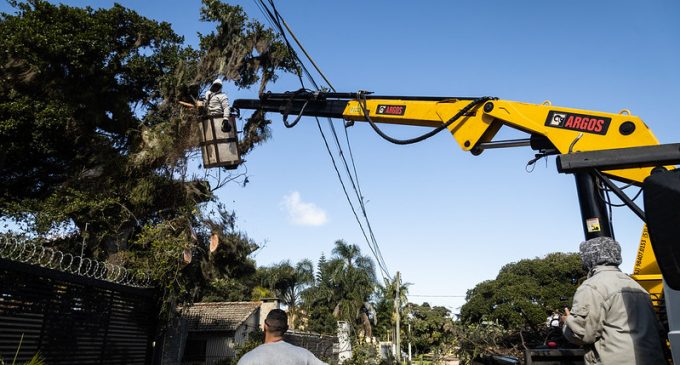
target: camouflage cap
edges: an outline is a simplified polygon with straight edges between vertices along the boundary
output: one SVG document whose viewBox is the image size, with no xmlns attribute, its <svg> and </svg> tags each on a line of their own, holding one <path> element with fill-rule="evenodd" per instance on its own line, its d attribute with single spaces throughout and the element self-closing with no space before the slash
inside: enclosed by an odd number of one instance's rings
<svg viewBox="0 0 680 365">
<path fill-rule="evenodd" d="M 580 244 L 580 254 L 583 264 L 589 271 L 598 265 L 620 265 L 622 261 L 621 254 L 621 248 L 618 242 L 609 237 L 598 237 L 585 241 Z"/>
</svg>

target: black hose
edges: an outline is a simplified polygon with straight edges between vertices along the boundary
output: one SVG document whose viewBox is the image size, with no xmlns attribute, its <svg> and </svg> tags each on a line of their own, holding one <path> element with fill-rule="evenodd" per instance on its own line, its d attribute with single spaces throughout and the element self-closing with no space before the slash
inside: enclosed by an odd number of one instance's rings
<svg viewBox="0 0 680 365">
<path fill-rule="evenodd" d="M 376 133 L 384 139 L 392 143 L 400 145 L 405 145 L 420 142 L 433 136 L 445 129 L 461 117 L 469 112 L 473 108 L 490 100 L 494 100 L 497 98 L 491 97 L 482 97 L 474 99 L 467 105 L 463 108 L 455 115 L 445 123 L 429 132 L 417 137 L 404 140 L 397 139 L 389 136 L 382 131 L 370 117 L 366 105 L 366 94 L 359 92 L 359 103 L 362 109 L 364 116 Z"/>
</svg>

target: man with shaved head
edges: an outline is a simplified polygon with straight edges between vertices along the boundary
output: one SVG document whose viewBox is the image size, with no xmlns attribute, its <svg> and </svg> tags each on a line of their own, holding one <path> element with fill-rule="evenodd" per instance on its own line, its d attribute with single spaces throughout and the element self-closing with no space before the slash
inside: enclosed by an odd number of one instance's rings
<svg viewBox="0 0 680 365">
<path fill-rule="evenodd" d="M 619 243 L 608 237 L 597 237 L 580 244 L 580 255 L 584 266 L 588 271 L 588 278 L 577 290 L 574 296 L 571 310 L 565 308 L 563 333 L 570 342 L 581 345 L 586 349 L 585 360 L 587 364 L 666 364 L 663 353 L 659 334 L 661 329 L 651 304 L 649 293 L 630 277 L 620 271 L 621 257 L 621 249 Z"/>
<path fill-rule="evenodd" d="M 237 365 L 322 365 L 326 365 L 306 349 L 292 345 L 283 341 L 283 335 L 288 329 L 288 319 L 285 311 L 278 309 L 274 309 L 269 312 L 264 322 L 264 327 L 265 337 L 264 344 L 259 346 L 242 356 Z"/>
</svg>

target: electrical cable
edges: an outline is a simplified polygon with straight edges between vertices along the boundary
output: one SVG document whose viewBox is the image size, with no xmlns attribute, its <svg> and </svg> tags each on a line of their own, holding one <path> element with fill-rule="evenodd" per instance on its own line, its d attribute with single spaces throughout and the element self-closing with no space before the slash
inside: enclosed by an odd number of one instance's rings
<svg viewBox="0 0 680 365">
<path fill-rule="evenodd" d="M 346 170 L 356 194 L 360 205 L 370 233 L 372 241 L 376 248 L 378 254 L 376 258 L 383 267 L 384 265 L 386 271 L 386 265 L 383 257 L 374 235 L 373 230 L 370 226 L 370 222 L 368 218 L 364 201 L 364 197 L 359 182 L 359 175 L 357 174 L 356 167 L 347 129 L 345 127 L 345 141 L 347 141 L 347 145 L 352 163 L 352 167 L 356 181 L 356 186 L 355 184 L 343 153 L 335 128 L 329 117 L 328 119 L 329 125 L 333 134 L 340 155 L 343 161 Z M 335 92 L 335 88 L 304 47 L 300 42 L 293 31 L 288 25 L 285 20 L 276 9 L 275 3 L 271 0 L 268 2 L 271 4 L 277 19 L 281 21 L 295 41 L 307 58 L 331 89 Z M 295 123 L 292 123 L 291 127 L 296 124 L 302 114 L 302 110 Z M 284 124 L 288 127 L 286 119 L 284 117 Z M 307 104 L 306 102 L 302 109 L 303 111 Z M 298 61 L 301 63 L 298 57 Z M 317 84 L 312 81 L 315 85 Z"/>
<path fill-rule="evenodd" d="M 354 172 L 354 178 L 352 176 L 340 144 L 336 129 L 330 118 L 327 118 L 329 126 L 333 134 L 337 149 L 345 167 L 345 169 L 350 180 L 362 210 L 362 213 L 366 221 L 372 242 L 375 247 L 373 250 L 377 251 L 376 259 L 379 265 L 383 266 L 383 269 L 388 272 L 385 262 L 374 234 L 368 218 L 362 193 L 360 187 L 356 170 L 356 166 L 352 151 L 347 129 L 345 127 L 345 139 L 347 143 Z M 331 90 L 336 91 L 335 87 L 331 83 L 305 49 L 292 30 L 278 12 L 272 0 L 269 1 L 277 18 L 277 22 L 279 19 L 283 23 L 295 42 L 312 64 L 316 70 L 327 83 Z M 308 77 L 312 79 L 312 83 L 317 86 L 307 69 L 303 67 L 306 72 Z M 303 63 L 298 57 L 298 62 Z M 356 178 L 356 185 L 353 179 Z M 285 40 L 285 34 L 282 33 Z M 282 30 L 279 25 L 279 29 Z"/>
<path fill-rule="evenodd" d="M 272 6 L 276 15 L 286 28 L 298 46 L 330 88 L 332 91 L 336 92 L 336 89 L 328 79 L 320 68 L 303 46 L 285 20 L 280 15 L 276 9 L 274 3 L 270 0 Z M 368 220 L 366 210 L 364 206 L 363 195 L 361 190 L 352 149 L 347 130 L 349 128 L 344 128 L 345 134 L 345 139 L 349 152 L 355 179 L 356 179 L 356 189 L 358 190 L 357 197 L 360 202 L 364 216 L 367 220 L 367 224 L 371 224 Z M 288 124 L 284 117 L 284 124 L 290 128 L 296 124 L 300 117 L 307 103 L 305 103 L 300 114 L 294 123 Z M 339 144 L 339 140 L 333 124 L 331 122 L 330 126 L 334 134 L 335 139 Z M 371 228 L 369 227 L 374 243 L 377 247 L 377 242 L 375 239 Z M 383 265 L 385 265 L 381 254 L 378 246 L 378 252 Z M 342 157 L 344 157 L 341 148 L 338 143 L 338 148 Z M 346 165 L 348 176 L 352 176 Z"/>
<path fill-rule="evenodd" d="M 321 71 L 319 67 L 306 50 L 301 44 L 301 43 L 297 38 L 283 18 L 280 15 L 276 9 L 273 0 L 270 0 L 270 4 L 271 4 L 275 12 L 294 40 L 304 54 L 314 67 L 319 74 L 333 91 L 336 91 L 329 80 L 326 78 L 325 74 Z"/>
<path fill-rule="evenodd" d="M 258 0 L 266 12 L 266 16 L 269 16 L 270 20 L 275 24 L 278 31 L 282 36 L 292 57 L 299 61 L 299 58 L 291 46 L 284 34 L 283 29 L 275 16 L 271 12 L 270 10 L 262 0 Z M 296 74 L 303 88 L 305 88 L 304 82 L 300 73 Z M 300 66 L 304 69 L 304 65 L 300 62 Z"/>
<path fill-rule="evenodd" d="M 331 154 L 331 160 L 348 202 L 355 217 L 355 218 L 359 224 L 362 233 L 367 243 L 369 240 L 364 228 L 357 214 L 353 204 L 347 191 L 346 187 L 342 178 L 336 162 Z M 314 118 L 316 119 L 318 128 L 321 133 L 322 138 L 327 149 L 330 154 L 330 147 L 324 133 L 323 132 L 318 118 Z M 378 265 L 381 270 L 382 275 L 389 278 L 389 274 L 380 263 Z M 377 260 L 377 254 L 369 243 L 369 247 Z"/>
<path fill-rule="evenodd" d="M 336 148 L 338 148 L 339 153 L 344 164 L 345 170 L 350 178 L 351 183 L 356 195 L 362 210 L 362 213 L 365 218 L 369 233 L 371 237 L 372 242 L 375 247 L 373 248 L 376 252 L 376 260 L 379 260 L 378 264 L 384 266 L 385 271 L 388 271 L 379 247 L 368 218 L 366 209 L 365 205 L 363 201 L 363 195 L 360 194 L 360 190 L 358 186 L 358 181 L 355 185 L 354 179 L 353 179 L 343 152 L 339 140 L 336 130 L 329 117 L 328 120 L 335 140 L 336 142 Z"/>
<path fill-rule="evenodd" d="M 270 28 L 276 28 L 269 16 L 267 16 L 265 11 L 264 9 L 258 0 L 253 0 L 253 1 L 258 8 L 265 17 L 270 26 Z"/>
<path fill-rule="evenodd" d="M 379 247 L 368 218 L 362 195 L 359 191 L 360 190 L 356 185 L 347 164 L 347 162 L 341 148 L 337 134 L 337 132 L 330 118 L 328 118 L 328 122 L 333 134 L 339 154 L 342 160 L 349 178 L 351 182 L 359 203 L 362 208 L 362 213 L 366 220 L 371 239 L 375 248 L 371 246 L 371 240 L 366 242 L 376 258 L 378 264 L 383 272 L 387 273 L 387 277 L 390 277 Z M 270 0 L 275 16 L 273 20 L 277 25 L 277 26 L 288 47 L 291 47 L 283 30 L 278 20 L 285 22 L 278 12 L 273 1 Z M 295 57 L 300 64 L 303 71 L 318 91 L 318 85 L 307 68 L 292 49 L 291 54 Z M 309 58 L 309 55 L 294 35 L 288 26 L 285 26 L 289 31 L 298 45 Z M 310 57 L 310 61 L 316 66 L 317 71 L 321 73 L 320 69 L 316 65 Z M 335 90 L 326 77 L 322 75 L 323 78 L 328 82 L 330 87 Z M 329 154 L 333 160 L 332 154 L 328 148 Z M 351 156 L 354 167 L 355 166 L 353 156 Z M 266 12 L 271 16 L 271 11 Z M 323 132 L 321 129 L 320 131 L 323 136 Z M 360 221 L 357 222 L 361 225 Z"/>
<path fill-rule="evenodd" d="M 317 118 L 316 117 L 318 127 L 324 141 L 327 151 L 330 156 L 346 197 L 363 233 L 368 245 L 377 261 L 379 267 L 384 277 L 386 276 L 391 279 L 374 234 L 370 225 L 362 195 L 359 187 L 355 183 L 342 150 L 337 133 L 329 117 L 328 119 L 339 153 L 360 205 L 367 225 L 371 240 L 367 237 L 363 226 L 355 210 L 338 169 L 333 155 L 328 144 L 324 133 Z M 305 65 L 293 50 L 281 26 L 280 22 L 284 23 L 289 32 L 303 52 L 310 60 L 318 71 L 333 90 L 335 90 L 306 51 L 302 46 L 278 12 L 272 0 L 269 1 L 274 13 L 270 10 L 262 0 L 258 0 L 263 7 L 258 6 L 262 12 L 264 7 L 263 13 L 276 27 L 284 39 L 291 55 L 296 59 L 300 66 L 300 68 L 318 91 L 319 89 L 318 85 Z M 346 132 L 347 141 L 350 151 L 350 155 L 356 176 L 356 169 L 348 137 Z M 294 126 L 299 120 L 300 116 L 292 123 L 288 123 L 284 119 L 284 123 L 288 127 Z M 297 74 L 303 88 L 305 83 L 302 80 L 302 74 Z"/>
<path fill-rule="evenodd" d="M 372 121 L 366 114 L 365 102 L 365 93 L 362 107 L 367 118 L 373 129 L 382 137 L 393 143 L 402 144 L 406 144 L 415 143 L 426 139 L 436 134 L 457 120 L 474 106 L 495 98 L 481 98 L 474 100 L 465 108 L 461 111 L 460 115 L 455 116 L 441 127 L 423 136 L 404 141 L 391 138 L 382 132 Z M 339 153 L 342 159 L 360 204 L 364 216 L 369 227 L 369 232 L 379 254 L 376 258 L 379 264 L 385 265 L 383 258 L 368 219 L 363 199 L 363 193 L 355 185 L 340 146 L 336 130 L 329 117 L 329 124 L 334 135 Z M 277 23 L 278 28 L 290 48 L 290 45 L 279 23 L 281 20 L 293 39 L 321 76 L 332 90 L 336 91 L 333 86 L 297 38 L 276 8 L 273 0 L 269 0 L 277 19 L 273 20 Z M 347 131 L 345 127 L 345 134 L 355 176 L 358 184 L 358 176 Z M 301 60 L 296 56 L 298 60 L 303 66 L 304 70 L 311 79 L 311 76 Z M 312 83 L 316 86 L 316 84 L 312 79 Z"/>
</svg>

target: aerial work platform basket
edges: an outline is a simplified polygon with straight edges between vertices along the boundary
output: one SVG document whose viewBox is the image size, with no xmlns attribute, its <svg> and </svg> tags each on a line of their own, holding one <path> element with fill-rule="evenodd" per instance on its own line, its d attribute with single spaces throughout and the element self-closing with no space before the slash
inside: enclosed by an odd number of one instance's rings
<svg viewBox="0 0 680 365">
<path fill-rule="evenodd" d="M 224 118 L 222 114 L 215 114 L 202 116 L 199 124 L 201 155 L 202 153 L 203 164 L 205 168 L 222 167 L 226 169 L 236 169 L 242 161 L 241 160 L 238 145 L 238 140 L 236 126 L 236 120 L 237 112 L 232 111 L 228 118 Z"/>
</svg>

